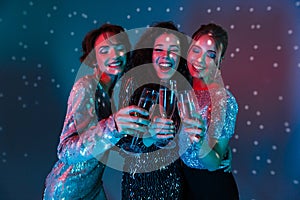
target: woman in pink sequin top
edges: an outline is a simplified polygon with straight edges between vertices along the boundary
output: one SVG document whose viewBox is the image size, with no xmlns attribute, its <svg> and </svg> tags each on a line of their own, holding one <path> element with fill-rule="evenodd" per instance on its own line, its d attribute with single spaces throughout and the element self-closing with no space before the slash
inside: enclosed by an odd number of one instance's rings
<svg viewBox="0 0 300 200">
<path fill-rule="evenodd" d="M 221 75 L 220 65 L 225 54 L 228 42 L 227 32 L 220 26 L 215 24 L 207 24 L 200 27 L 193 35 L 187 57 L 187 63 L 189 71 L 193 79 L 193 87 L 200 109 L 199 113 L 195 113 L 196 119 L 183 119 L 184 127 L 181 136 L 182 136 L 181 149 L 185 149 L 181 156 L 183 162 L 184 176 L 186 181 L 185 194 L 185 199 L 207 199 L 211 200 L 218 199 L 229 199 L 231 200 L 239 198 L 237 186 L 234 178 L 229 169 L 231 165 L 231 153 L 228 144 L 234 133 L 236 118 L 238 110 L 238 105 L 233 95 L 228 90 L 224 88 Z"/>
</svg>

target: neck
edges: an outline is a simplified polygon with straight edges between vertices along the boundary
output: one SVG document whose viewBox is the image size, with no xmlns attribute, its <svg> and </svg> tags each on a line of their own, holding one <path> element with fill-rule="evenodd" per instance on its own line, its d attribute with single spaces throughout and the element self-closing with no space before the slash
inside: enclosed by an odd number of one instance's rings
<svg viewBox="0 0 300 200">
<path fill-rule="evenodd" d="M 115 80 L 117 76 L 111 75 L 105 74 L 107 73 L 102 73 L 100 77 L 99 81 L 106 92 L 109 94 L 109 91 L 112 86 L 113 88 L 113 84 L 115 83 Z"/>
</svg>

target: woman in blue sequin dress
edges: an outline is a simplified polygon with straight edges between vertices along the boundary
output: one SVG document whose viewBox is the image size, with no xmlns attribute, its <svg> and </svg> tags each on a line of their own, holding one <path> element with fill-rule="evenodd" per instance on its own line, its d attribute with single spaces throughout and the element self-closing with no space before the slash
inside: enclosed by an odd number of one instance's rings
<svg viewBox="0 0 300 200">
<path fill-rule="evenodd" d="M 112 113 L 111 96 L 114 85 L 126 69 L 128 58 L 127 54 L 130 50 L 130 43 L 127 35 L 122 27 L 116 25 L 104 24 L 100 28 L 93 30 L 86 35 L 82 43 L 82 48 L 83 54 L 80 59 L 84 66 L 94 68 L 94 73 L 90 75 L 83 74 L 75 83 L 71 91 L 68 101 L 68 106 L 64 124 L 60 137 L 57 154 L 59 159 L 56 163 L 47 177 L 46 182 L 46 187 L 44 193 L 44 199 L 107 199 L 102 184 L 102 176 L 104 171 L 107 154 L 123 136 L 124 130 L 136 129 L 144 132 L 144 127 L 140 126 L 136 123 L 147 125 L 150 121 L 137 117 L 131 117 L 129 121 L 125 119 L 115 119 L 115 115 L 120 115 L 131 112 L 137 112 L 143 115 L 147 115 L 146 111 L 135 106 L 128 107 L 124 108 L 113 114 Z"/>
<path fill-rule="evenodd" d="M 220 65 L 226 51 L 228 40 L 227 32 L 221 27 L 215 24 L 207 24 L 200 27 L 193 35 L 191 44 L 188 51 L 187 60 L 188 68 L 190 73 L 193 78 L 193 87 L 199 106 L 199 113 L 195 114 L 196 119 L 183 119 L 184 126 L 180 139 L 181 149 L 184 149 L 181 156 L 183 163 L 183 170 L 186 183 L 185 194 L 185 199 L 207 199 L 211 200 L 228 199 L 228 200 L 239 199 L 237 186 L 234 178 L 231 172 L 223 169 L 230 166 L 230 149 L 228 144 L 234 132 L 238 107 L 237 103 L 232 93 L 225 89 L 222 80 L 220 70 Z"/>
</svg>

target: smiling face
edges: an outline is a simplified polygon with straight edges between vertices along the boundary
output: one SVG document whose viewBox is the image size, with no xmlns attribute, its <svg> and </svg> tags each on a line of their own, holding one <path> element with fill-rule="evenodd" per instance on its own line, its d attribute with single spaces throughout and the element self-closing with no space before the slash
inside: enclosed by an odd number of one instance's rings
<svg viewBox="0 0 300 200">
<path fill-rule="evenodd" d="M 195 78 L 202 78 L 207 83 L 211 83 L 213 80 L 217 70 L 218 70 L 220 61 L 221 59 L 221 54 L 222 46 L 218 49 L 217 50 L 216 45 L 214 39 L 210 37 L 210 36 L 206 34 L 207 35 L 203 35 L 197 40 L 192 43 L 189 49 L 187 57 L 188 64 L 188 68 L 191 75 Z"/>
<path fill-rule="evenodd" d="M 116 37 L 112 37 L 114 34 L 110 32 L 107 32 L 100 35 L 95 42 L 95 50 L 97 63 L 99 67 L 100 71 L 105 73 L 108 75 L 117 75 L 121 74 L 124 70 L 126 63 L 126 49 L 124 45 L 119 41 L 118 41 Z"/>
<path fill-rule="evenodd" d="M 152 62 L 157 75 L 160 79 L 170 79 L 176 71 L 177 68 L 179 63 L 180 57 L 180 43 L 178 37 L 173 34 L 165 33 L 161 35 L 155 40 L 154 47 L 152 55 Z"/>
</svg>

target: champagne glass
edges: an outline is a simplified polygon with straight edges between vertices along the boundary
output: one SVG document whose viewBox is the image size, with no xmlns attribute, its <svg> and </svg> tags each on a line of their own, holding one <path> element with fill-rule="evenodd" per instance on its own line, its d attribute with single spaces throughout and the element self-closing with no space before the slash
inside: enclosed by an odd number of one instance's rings
<svg viewBox="0 0 300 200">
<path fill-rule="evenodd" d="M 133 116 L 139 117 L 147 119 L 150 119 L 153 109 L 157 102 L 158 98 L 158 92 L 152 89 L 148 88 L 144 88 L 141 95 L 138 103 L 138 107 L 142 108 L 148 111 L 149 112 L 149 116 L 145 116 L 140 114 L 136 112 L 132 113 Z M 127 153 L 140 153 L 142 152 L 141 148 L 137 145 L 141 134 L 139 131 L 135 131 L 134 135 L 132 138 L 131 143 L 126 143 L 122 145 L 122 149 Z"/>
<path fill-rule="evenodd" d="M 208 112 L 208 105 L 205 105 L 204 108 L 200 109 L 197 99 L 193 90 L 185 90 L 178 92 L 178 103 L 177 101 L 180 116 L 183 122 L 184 119 L 190 119 L 198 121 L 199 119 L 192 113 L 197 113 L 201 115 L 202 120 L 207 120 Z M 199 136 L 195 135 L 193 136 L 197 137 Z"/>
<path fill-rule="evenodd" d="M 172 119 L 173 114 L 175 110 L 176 105 L 176 101 L 177 89 L 176 80 L 161 80 L 160 84 L 159 95 L 159 107 L 160 113 L 163 118 Z M 161 148 L 165 148 L 168 149 L 173 148 L 177 145 L 176 144 L 172 139 L 164 139 L 157 142 L 156 145 L 157 146 Z"/>
</svg>

